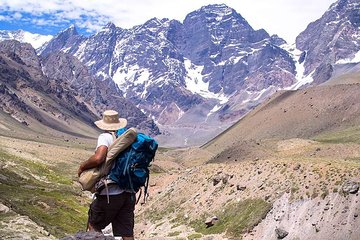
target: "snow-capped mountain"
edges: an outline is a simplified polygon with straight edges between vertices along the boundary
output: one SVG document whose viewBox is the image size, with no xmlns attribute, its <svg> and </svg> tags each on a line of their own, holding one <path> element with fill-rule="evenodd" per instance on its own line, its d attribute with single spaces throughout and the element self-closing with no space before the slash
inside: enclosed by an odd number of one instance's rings
<svg viewBox="0 0 360 240">
<path fill-rule="evenodd" d="M 49 35 L 44 35 L 36 34 L 21 30 L 10 31 L 4 30 L 0 30 L 0 41 L 7 40 L 16 40 L 23 43 L 29 43 L 36 49 L 40 47 L 46 43 L 46 42 L 50 41 L 53 36 Z"/>
<path fill-rule="evenodd" d="M 355 0 L 339 0 L 318 20 L 310 24 L 306 30 L 297 37 L 296 45 L 289 45 L 277 35 L 270 36 L 264 29 L 254 30 L 245 19 L 233 9 L 222 4 L 205 6 L 188 14 L 182 23 L 176 20 L 152 18 L 143 24 L 129 29 L 122 29 L 109 22 L 101 31 L 88 37 L 80 35 L 73 26 L 61 32 L 37 50 L 45 60 L 48 55 L 60 51 L 74 56 L 89 68 L 90 73 L 101 81 L 115 83 L 120 90 L 118 94 L 129 100 L 147 116 L 153 119 L 160 128 L 163 134 L 158 138 L 165 142 L 169 135 L 173 141 L 179 138 L 181 142 L 171 142 L 172 145 L 198 144 L 210 138 L 234 122 L 278 89 L 293 89 L 323 82 L 330 78 L 335 67 L 341 63 L 358 61 L 359 55 L 359 3 Z M 114 97 L 110 94 L 103 99 Z"/>
<path fill-rule="evenodd" d="M 318 84 L 327 81 L 332 75 L 337 64 L 356 63 L 360 63 L 360 2 L 357 0 L 340 0 L 335 3 L 325 12 L 321 18 L 309 24 L 307 28 L 296 38 L 296 48 L 302 51 L 301 58 L 299 61 L 303 62 L 304 70 L 304 75 L 310 77 L 314 80 L 314 84 Z"/>
<path fill-rule="evenodd" d="M 183 23 L 175 20 L 153 18 L 141 25 L 128 29 L 121 29 L 110 23 L 97 33 L 87 38 L 79 35 L 73 27 L 62 32 L 52 39 L 41 51 L 41 55 L 60 50 L 75 56 L 90 67 L 92 73 L 102 80 L 111 79 L 119 86 L 125 98 L 129 99 L 160 125 L 174 127 L 207 125 L 212 132 L 220 126 L 225 127 L 238 118 L 264 97 L 280 88 L 289 87 L 295 83 L 295 62 L 288 52 L 280 47 L 285 41 L 276 36 L 270 36 L 264 29 L 254 30 L 240 14 L 225 5 L 209 5 L 187 15 Z"/>
</svg>

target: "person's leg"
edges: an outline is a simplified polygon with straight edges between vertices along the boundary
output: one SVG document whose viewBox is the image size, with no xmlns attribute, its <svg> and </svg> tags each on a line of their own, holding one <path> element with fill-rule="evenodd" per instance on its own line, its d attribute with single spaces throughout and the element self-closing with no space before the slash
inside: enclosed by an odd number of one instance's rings
<svg viewBox="0 0 360 240">
<path fill-rule="evenodd" d="M 88 231 L 92 231 L 101 232 L 101 230 L 105 228 L 111 221 L 111 216 L 108 215 L 107 207 L 107 201 L 106 196 L 97 196 L 95 200 L 91 203 L 88 214 Z"/>
<path fill-rule="evenodd" d="M 89 222 L 87 231 L 91 231 L 102 232 L 101 229 L 98 229 L 94 227 L 93 227 Z"/>
<path fill-rule="evenodd" d="M 117 196 L 121 199 L 123 203 L 116 216 L 112 221 L 113 231 L 114 236 L 120 236 L 125 240 L 133 240 L 134 238 L 134 213 L 136 197 L 135 194 L 125 192 Z"/>
<path fill-rule="evenodd" d="M 134 237 L 122 237 L 123 240 L 134 240 Z"/>
</svg>

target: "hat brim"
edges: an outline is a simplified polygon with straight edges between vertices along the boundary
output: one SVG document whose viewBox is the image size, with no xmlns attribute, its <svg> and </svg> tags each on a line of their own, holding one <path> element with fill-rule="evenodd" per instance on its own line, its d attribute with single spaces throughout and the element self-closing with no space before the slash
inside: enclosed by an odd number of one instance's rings
<svg viewBox="0 0 360 240">
<path fill-rule="evenodd" d="M 106 123 L 102 120 L 100 120 L 93 123 L 100 129 L 103 130 L 105 130 L 113 131 L 126 127 L 127 123 L 127 120 L 123 118 L 119 118 L 119 123 Z"/>
</svg>

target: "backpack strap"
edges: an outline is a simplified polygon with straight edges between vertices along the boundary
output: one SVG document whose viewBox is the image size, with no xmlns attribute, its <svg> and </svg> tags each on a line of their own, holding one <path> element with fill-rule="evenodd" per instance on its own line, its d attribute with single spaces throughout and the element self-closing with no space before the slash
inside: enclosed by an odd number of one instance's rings
<svg viewBox="0 0 360 240">
<path fill-rule="evenodd" d="M 136 202 L 137 205 L 141 197 L 142 193 L 142 187 L 140 190 L 140 193 Z"/>
<path fill-rule="evenodd" d="M 141 204 L 145 204 L 148 197 L 149 196 L 148 191 L 149 182 L 150 176 L 150 172 L 147 177 L 146 182 L 144 188 L 144 196 L 143 203 Z M 141 196 L 141 191 L 140 194 L 137 202 L 138 202 Z M 154 158 L 151 160 L 154 161 Z"/>
<path fill-rule="evenodd" d="M 117 137 L 114 131 L 112 131 L 110 132 L 112 136 L 114 141 L 115 141 Z"/>
<path fill-rule="evenodd" d="M 150 173 L 147 178 L 146 183 L 144 187 L 144 205 L 146 202 L 147 198 L 149 194 L 148 193 L 148 187 L 149 183 Z"/>
</svg>

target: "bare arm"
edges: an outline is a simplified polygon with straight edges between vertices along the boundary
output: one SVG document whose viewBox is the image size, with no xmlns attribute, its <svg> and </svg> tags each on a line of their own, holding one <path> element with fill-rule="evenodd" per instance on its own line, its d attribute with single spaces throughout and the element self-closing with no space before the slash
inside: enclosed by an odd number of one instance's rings
<svg viewBox="0 0 360 240">
<path fill-rule="evenodd" d="M 99 146 L 96 151 L 94 155 L 91 156 L 88 160 L 83 162 L 80 166 L 78 170 L 78 176 L 85 170 L 101 165 L 106 159 L 106 158 L 108 147 L 104 146 Z"/>
</svg>

